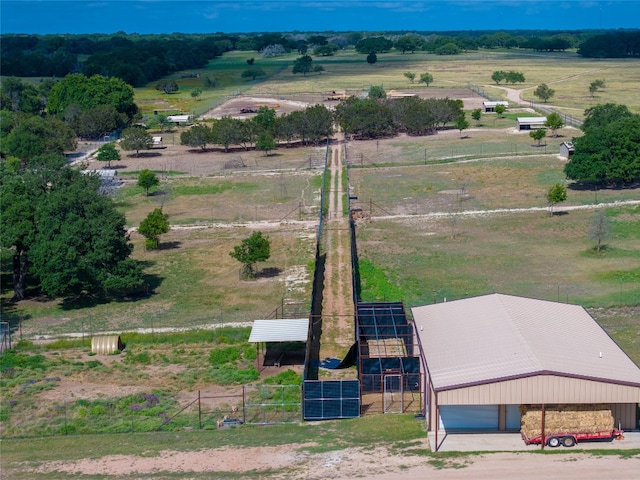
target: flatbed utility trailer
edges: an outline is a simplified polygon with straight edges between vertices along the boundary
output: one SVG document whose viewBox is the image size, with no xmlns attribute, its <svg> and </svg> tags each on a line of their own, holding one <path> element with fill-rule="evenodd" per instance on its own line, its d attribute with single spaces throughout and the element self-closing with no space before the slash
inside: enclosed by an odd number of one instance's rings
<svg viewBox="0 0 640 480">
<path fill-rule="evenodd" d="M 608 431 L 590 432 L 564 432 L 545 435 L 545 444 L 550 447 L 555 448 L 561 445 L 565 447 L 573 447 L 578 443 L 583 441 L 600 440 L 623 440 L 623 430 L 606 430 Z M 542 444 L 542 435 L 529 438 L 523 433 L 521 432 L 522 437 L 526 445 Z"/>
</svg>

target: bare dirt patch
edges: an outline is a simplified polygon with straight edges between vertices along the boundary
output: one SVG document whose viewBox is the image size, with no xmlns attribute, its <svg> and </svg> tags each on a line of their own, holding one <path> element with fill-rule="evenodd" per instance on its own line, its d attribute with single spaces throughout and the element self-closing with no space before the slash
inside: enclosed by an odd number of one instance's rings
<svg viewBox="0 0 640 480">
<path fill-rule="evenodd" d="M 88 458 L 72 462 L 48 462 L 36 469 L 37 473 L 56 472 L 78 475 L 105 475 L 115 478 L 165 478 L 162 474 L 184 473 L 224 475 L 247 474 L 257 478 L 264 478 L 259 472 L 269 472 L 269 478 L 314 480 L 328 478 L 336 480 L 357 478 L 381 480 L 394 480 L 400 477 L 406 480 L 429 478 L 448 479 L 474 479 L 517 478 L 525 480 L 539 479 L 541 475 L 546 478 L 601 478 L 605 475 L 624 480 L 634 478 L 640 466 L 640 458 L 636 457 L 622 460 L 615 456 L 596 457 L 580 453 L 563 455 L 539 455 L 512 453 L 501 453 L 478 456 L 465 456 L 437 459 L 416 455 L 398 455 L 379 447 L 372 451 L 352 448 L 322 453 L 312 454 L 285 445 L 276 447 L 206 449 L 194 452 L 163 451 L 160 455 L 151 457 L 132 455 L 111 455 L 96 459 Z"/>
</svg>

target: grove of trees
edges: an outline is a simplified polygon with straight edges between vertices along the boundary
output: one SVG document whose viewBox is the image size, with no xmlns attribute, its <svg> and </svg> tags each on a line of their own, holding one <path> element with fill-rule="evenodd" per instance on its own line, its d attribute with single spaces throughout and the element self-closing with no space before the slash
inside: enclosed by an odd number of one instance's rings
<svg viewBox="0 0 640 480">
<path fill-rule="evenodd" d="M 85 294 L 99 295 L 136 290 L 142 285 L 141 271 L 137 263 L 129 258 L 133 248 L 128 237 L 124 215 L 117 211 L 111 199 L 99 193 L 101 179 L 95 175 L 83 175 L 77 170 L 65 166 L 66 158 L 55 154 L 45 154 L 20 162 L 0 162 L 0 195 L 3 200 L 3 207 L 0 211 L 0 246 L 13 250 L 13 266 L 12 281 L 15 300 L 26 299 L 30 292 L 57 297 L 72 297 Z"/>
<path fill-rule="evenodd" d="M 592 183 L 604 185 L 619 185 L 630 184 L 640 180 L 640 115 L 631 113 L 626 106 L 618 104 L 608 103 L 589 108 L 585 112 L 585 118 L 582 127 L 584 135 L 573 139 L 574 152 L 563 170 L 568 178 L 583 183 Z"/>
<path fill-rule="evenodd" d="M 277 141 L 289 143 L 299 141 L 304 144 L 315 144 L 325 139 L 333 133 L 333 114 L 323 105 L 319 104 L 307 107 L 304 111 L 297 111 L 277 117 L 275 111 L 265 106 L 260 107 L 256 115 L 250 119 L 238 119 L 227 116 L 214 120 L 208 124 L 197 124 L 181 133 L 181 144 L 206 150 L 207 145 L 219 145 L 223 147 L 226 153 L 232 145 L 247 149 L 255 146 L 267 153 L 277 147 Z"/>
</svg>

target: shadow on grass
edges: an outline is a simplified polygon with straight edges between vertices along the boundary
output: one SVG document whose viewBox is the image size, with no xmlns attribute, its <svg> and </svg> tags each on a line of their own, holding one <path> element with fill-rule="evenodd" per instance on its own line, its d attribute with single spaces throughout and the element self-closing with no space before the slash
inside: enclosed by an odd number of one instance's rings
<svg viewBox="0 0 640 480">
<path fill-rule="evenodd" d="M 578 191 L 596 191 L 600 190 L 611 191 L 617 191 L 630 190 L 640 188 L 640 181 L 636 181 L 623 184 L 608 184 L 593 182 L 578 182 L 572 183 L 568 185 L 568 189 Z"/>
<path fill-rule="evenodd" d="M 268 267 L 260 270 L 261 271 L 256 272 L 255 277 L 256 279 L 265 278 L 273 278 L 278 276 L 284 271 L 280 268 L 276 267 Z"/>
<path fill-rule="evenodd" d="M 159 243 L 158 250 L 166 250 L 177 249 L 181 247 L 182 243 L 183 242 L 177 241 L 172 241 L 168 242 L 163 242 Z"/>
<path fill-rule="evenodd" d="M 93 307 L 113 302 L 123 303 L 128 302 L 134 302 L 146 299 L 154 295 L 157 288 L 161 285 L 164 278 L 154 274 L 142 274 L 142 286 L 137 290 L 123 294 L 96 293 L 92 295 L 85 295 L 65 298 L 61 301 L 60 306 L 63 310 L 76 310 Z M 138 264 L 143 271 L 154 265 L 156 262 L 148 261 L 139 261 Z"/>
<path fill-rule="evenodd" d="M 127 154 L 127 158 L 150 158 L 157 157 L 161 156 L 161 153 L 157 152 L 138 152 L 140 153 L 136 153 L 128 155 Z"/>
<path fill-rule="evenodd" d="M 8 322 L 10 332 L 13 333 L 19 331 L 20 329 L 21 322 L 30 319 L 31 315 L 18 312 L 16 303 L 3 297 L 0 301 L 0 315 L 3 322 Z"/>
</svg>

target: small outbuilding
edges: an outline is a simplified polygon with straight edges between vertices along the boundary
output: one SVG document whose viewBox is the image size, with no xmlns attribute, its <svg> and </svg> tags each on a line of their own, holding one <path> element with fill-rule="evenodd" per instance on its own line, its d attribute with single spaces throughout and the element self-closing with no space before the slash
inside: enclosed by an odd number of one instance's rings
<svg viewBox="0 0 640 480">
<path fill-rule="evenodd" d="M 178 124 L 190 124 L 192 120 L 190 115 L 171 115 L 167 116 L 167 121 L 172 122 Z"/>
<path fill-rule="evenodd" d="M 297 318 L 295 319 L 267 319 L 254 321 L 248 342 L 257 344 L 258 357 L 261 357 L 263 366 L 274 366 L 278 367 L 285 365 L 304 364 L 305 350 L 309 332 L 309 318 Z"/>
<path fill-rule="evenodd" d="M 546 404 L 609 405 L 617 428 L 638 429 L 640 394 L 640 369 L 581 306 L 500 294 L 482 296 L 412 308 L 415 331 L 422 348 L 423 367 L 426 372 L 425 404 L 429 431 L 481 430 L 518 431 L 521 423 L 521 406 Z"/>
<path fill-rule="evenodd" d="M 495 108 L 499 105 L 503 105 L 506 108 L 508 108 L 509 104 L 507 101 L 484 101 L 483 104 L 484 113 L 491 113 L 495 112 Z"/>
<path fill-rule="evenodd" d="M 568 159 L 569 158 L 573 155 L 574 151 L 574 146 L 572 142 L 564 141 L 560 146 L 560 156 Z"/>
<path fill-rule="evenodd" d="M 517 127 L 519 131 L 527 130 L 542 129 L 546 128 L 545 124 L 547 120 L 546 117 L 517 117 Z"/>
</svg>

